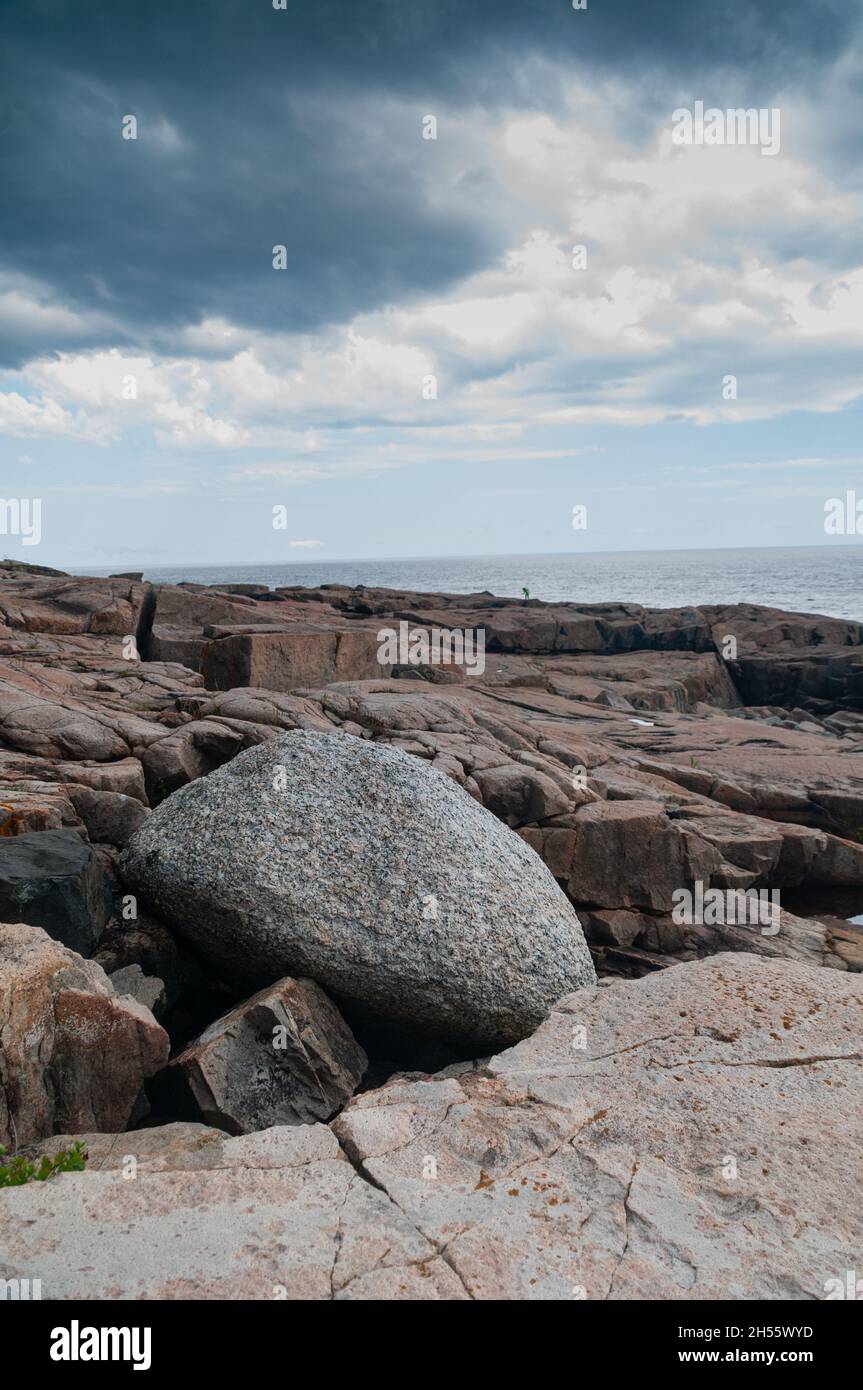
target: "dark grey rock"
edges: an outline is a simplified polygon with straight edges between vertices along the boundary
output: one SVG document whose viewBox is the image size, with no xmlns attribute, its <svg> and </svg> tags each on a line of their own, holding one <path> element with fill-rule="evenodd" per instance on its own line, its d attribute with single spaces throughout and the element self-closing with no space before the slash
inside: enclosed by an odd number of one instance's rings
<svg viewBox="0 0 863 1390">
<path fill-rule="evenodd" d="M 250 749 L 225 766 L 176 792 L 156 809 L 126 848 L 120 865 L 125 881 L 184 939 L 232 980 L 266 984 L 287 974 L 313 978 L 338 999 L 362 1006 L 375 1017 L 473 1046 L 513 1042 L 529 1033 L 562 995 L 594 982 L 594 968 L 575 912 L 541 860 L 523 841 L 439 771 L 397 749 L 347 736 L 296 731 Z"/>
<path fill-rule="evenodd" d="M 313 981 L 286 978 L 263 990 L 215 1022 L 172 1062 L 168 1070 L 175 1094 L 187 1097 L 202 1120 L 234 1134 L 253 1132 L 276 1125 L 313 1124 L 331 1119 L 353 1094 L 367 1066 L 367 1057 L 334 1004 Z"/>
<path fill-rule="evenodd" d="M 54 939 L 85 957 L 90 956 L 111 914 L 112 904 L 108 880 L 92 846 L 72 830 L 51 830 L 0 839 L 0 921 L 24 923 L 41 928 Z"/>
<path fill-rule="evenodd" d="M 133 921 L 124 921 L 117 925 L 112 924 L 103 936 L 92 955 L 110 977 L 129 966 L 139 966 L 143 974 L 158 977 L 165 983 L 170 1001 L 179 995 L 182 982 L 182 967 L 179 950 L 170 930 L 163 924 L 139 913 Z"/>
</svg>

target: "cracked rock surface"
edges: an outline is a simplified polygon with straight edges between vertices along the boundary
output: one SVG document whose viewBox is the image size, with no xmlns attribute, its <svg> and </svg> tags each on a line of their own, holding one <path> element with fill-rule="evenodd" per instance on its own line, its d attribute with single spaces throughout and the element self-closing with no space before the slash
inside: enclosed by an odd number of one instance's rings
<svg viewBox="0 0 863 1390">
<path fill-rule="evenodd" d="M 859 1156 L 863 1134 L 863 981 L 856 975 L 737 952 L 671 968 L 639 981 L 620 981 L 568 995 L 530 1038 L 482 1064 L 459 1065 L 435 1076 L 404 1077 L 355 1098 L 333 1124 L 273 1129 L 234 1139 L 193 1124 L 131 1134 L 90 1136 L 88 1171 L 0 1193 L 0 1277 L 42 1277 L 44 1298 L 86 1298 L 683 1299 L 816 1299 L 858 1261 L 863 1233 Z M 137 1176 L 124 1178 L 123 1163 L 137 1154 Z M 43 1141 L 49 1153 L 75 1136 Z"/>
</svg>

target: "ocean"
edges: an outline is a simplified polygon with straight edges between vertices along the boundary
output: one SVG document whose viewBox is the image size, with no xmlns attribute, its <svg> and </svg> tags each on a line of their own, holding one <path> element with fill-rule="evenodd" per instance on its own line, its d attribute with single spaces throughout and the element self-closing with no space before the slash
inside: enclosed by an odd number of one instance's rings
<svg viewBox="0 0 863 1390">
<path fill-rule="evenodd" d="M 521 597 L 524 586 L 539 600 L 592 603 L 622 600 L 654 607 L 750 602 L 793 611 L 810 612 L 863 621 L 863 543 L 834 546 L 749 549 L 709 549 L 641 552 L 491 556 L 146 567 L 145 578 L 156 583 L 196 582 L 204 584 L 259 583 L 272 587 L 291 585 L 317 586 L 326 583 L 467 594 L 487 589 L 496 595 Z M 107 569 L 87 569 L 78 573 L 109 573 Z"/>
</svg>

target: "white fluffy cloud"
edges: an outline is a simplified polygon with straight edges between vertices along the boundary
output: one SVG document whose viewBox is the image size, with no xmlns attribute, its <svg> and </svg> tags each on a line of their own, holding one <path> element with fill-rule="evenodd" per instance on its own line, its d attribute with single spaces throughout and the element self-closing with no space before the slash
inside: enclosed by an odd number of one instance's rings
<svg viewBox="0 0 863 1390">
<path fill-rule="evenodd" d="M 531 428 L 575 424 L 645 425 L 682 417 L 699 422 L 768 418 L 790 409 L 837 410 L 863 393 L 863 265 L 841 265 L 840 248 L 862 242 L 863 198 L 829 178 L 794 132 L 808 133 L 807 111 L 783 104 L 783 152 L 771 160 L 746 147 L 674 147 L 670 116 L 627 143 L 613 124 L 626 93 L 571 87 L 569 110 L 556 116 L 514 110 L 493 125 L 485 112 L 440 112 L 439 143 L 425 178 L 426 198 L 440 215 L 471 202 L 477 219 L 510 229 L 506 252 L 440 297 L 387 306 L 311 336 L 258 333 L 214 317 L 180 331 L 169 349 L 74 351 L 36 357 L 20 372 L 0 380 L 0 429 L 12 435 L 61 435 L 107 444 L 132 428 L 149 430 L 157 447 L 234 453 L 263 448 L 290 452 L 282 463 L 238 465 L 231 478 L 327 476 L 330 469 L 393 466 L 373 433 L 388 429 L 402 456 L 470 454 L 490 422 L 529 454 Z M 44 302 L 34 289 L 0 284 L 0 314 L 40 317 L 64 342 L 78 326 L 73 311 Z M 738 399 L 725 401 L 720 387 L 727 373 L 738 377 Z M 573 251 L 586 246 L 587 268 L 574 268 Z M 400 116 L 393 102 L 384 118 Z"/>
</svg>

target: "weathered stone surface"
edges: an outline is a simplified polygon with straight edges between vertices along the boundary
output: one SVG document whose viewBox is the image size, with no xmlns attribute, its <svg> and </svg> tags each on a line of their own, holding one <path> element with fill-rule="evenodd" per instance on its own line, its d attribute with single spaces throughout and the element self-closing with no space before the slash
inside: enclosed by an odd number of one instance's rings
<svg viewBox="0 0 863 1390">
<path fill-rule="evenodd" d="M 539 854 L 579 910 L 647 912 L 667 960 L 708 949 L 707 938 L 675 948 L 663 905 L 678 868 L 685 880 L 707 844 L 718 857 L 710 880 L 733 887 L 752 874 L 767 887 L 863 888 L 863 626 L 855 623 L 746 605 L 654 611 L 635 604 L 547 604 L 481 595 L 423 594 L 336 585 L 268 591 L 261 586 L 146 586 L 123 580 L 81 580 L 18 568 L 0 584 L 0 761 L 0 837 L 73 827 L 109 856 L 122 845 L 141 812 L 81 789 L 132 796 L 145 808 L 284 729 L 319 728 L 393 746 L 431 763 L 513 828 Z M 346 679 L 367 672 L 346 659 L 352 642 L 369 656 L 379 630 L 404 620 L 418 627 L 484 628 L 487 640 L 486 672 L 468 679 L 459 668 L 398 668 L 399 679 Z M 598 816 L 584 824 L 593 844 L 589 897 L 578 897 L 578 808 L 595 801 L 652 803 L 660 809 L 655 826 L 672 857 L 666 865 L 655 848 L 656 890 L 645 892 L 642 877 L 652 852 L 627 835 L 626 856 L 617 863 L 609 849 L 624 827 Z M 256 686 L 207 692 L 199 675 L 165 656 L 200 667 L 205 650 L 233 644 L 275 655 Z M 824 963 L 856 963 L 860 953 L 832 933 Z M 293 685 L 302 675 L 310 687 L 292 694 L 261 687 L 273 681 Z M 721 659 L 728 634 L 739 643 L 736 663 Z M 740 696 L 785 701 L 745 709 Z M 721 810 L 727 818 L 709 834 L 705 823 Z M 128 659 L 131 634 L 144 660 Z M 238 667 L 223 680 L 252 678 Z"/>
<path fill-rule="evenodd" d="M 626 910 L 602 910 L 582 913 L 581 918 L 587 939 L 600 944 L 626 948 L 632 945 L 648 930 L 654 919 L 646 915 Z"/>
<path fill-rule="evenodd" d="M 101 651 L 105 639 L 81 636 L 75 639 L 76 652 L 55 649 L 61 639 L 50 638 L 51 650 L 34 653 L 34 660 L 7 660 L 0 664 L 0 738 L 6 748 L 33 758 L 78 763 L 122 762 L 167 734 L 177 723 L 176 699 L 201 685 L 200 677 L 181 667 L 122 660 L 122 640 L 112 638 L 113 655 Z M 91 657 L 76 650 L 89 644 L 95 649 Z"/>
<path fill-rule="evenodd" d="M 754 908 L 738 913 L 724 912 L 716 922 L 679 921 L 667 915 L 643 916 L 639 919 L 641 928 L 629 944 L 641 951 L 658 953 L 669 965 L 670 959 L 693 960 L 726 951 L 742 951 L 770 957 L 784 957 L 816 966 L 829 965 L 835 968 L 848 968 L 834 953 L 833 937 L 825 924 L 817 920 L 798 916 L 777 906 L 774 917 L 766 905 L 761 918 Z M 611 942 L 605 949 L 614 961 L 616 943 Z"/>
<path fill-rule="evenodd" d="M 20 575 L 25 574 L 58 577 L 71 577 L 66 572 L 46 566 L 41 566 L 27 562 L 13 559 L 5 558 L 0 563 L 0 570 L 5 574 Z"/>
<path fill-rule="evenodd" d="M 91 1129 L 122 1130 L 129 1121 L 145 1080 L 168 1060 L 168 1038 L 147 1009 L 130 997 L 118 998 L 102 968 L 56 942 L 35 926 L 0 924 L 0 1142 L 14 1147 L 58 1131 Z"/>
<path fill-rule="evenodd" d="M 93 842 L 111 844 L 122 848 L 145 820 L 150 811 L 137 798 L 111 791 L 95 790 L 89 787 L 69 788 L 69 798 Z"/>
<path fill-rule="evenodd" d="M 169 1065 L 168 1073 L 204 1121 L 236 1135 L 279 1125 L 302 1125 L 329 1120 L 352 1095 L 366 1068 L 367 1059 L 335 1005 L 313 981 L 286 978 L 259 992 L 211 1025 Z"/>
<path fill-rule="evenodd" d="M 484 689 L 505 686 L 542 689 L 575 702 L 593 703 L 631 712 L 656 710 L 689 711 L 700 701 L 723 709 L 739 706 L 740 698 L 729 675 L 726 664 L 713 652 L 663 652 L 572 654 L 539 657 L 526 654 L 496 654 L 488 660 L 482 683 Z"/>
<path fill-rule="evenodd" d="M 216 720 L 196 720 L 173 731 L 151 745 L 142 756 L 148 791 L 152 801 L 156 804 L 179 787 L 207 774 L 230 759 L 258 739 L 245 737 L 242 731 Z"/>
<path fill-rule="evenodd" d="M 53 783 L 45 783 L 33 780 L 17 779 L 13 787 L 7 784 L 2 787 L 3 800 L 0 804 L 0 837 L 5 838 L 17 837 L 31 833 L 51 830 L 74 829 L 81 832 L 83 828 L 66 788 Z"/>
<path fill-rule="evenodd" d="M 575 817 L 576 838 L 569 883 L 570 895 L 581 902 L 614 907 L 642 907 L 667 912 L 673 907 L 673 892 L 700 879 L 708 883 L 721 865 L 720 854 L 699 835 L 689 833 L 667 818 L 661 805 L 648 801 L 600 801 L 581 807 Z"/>
<path fill-rule="evenodd" d="M 503 765 L 474 772 L 474 780 L 480 791 L 484 805 L 510 825 L 520 825 L 530 821 L 542 820 L 569 810 L 572 804 L 572 795 L 564 792 L 547 776 L 540 771 L 514 764 Z"/>
<path fill-rule="evenodd" d="M 43 1298 L 86 1299 L 330 1300 L 464 1299 L 468 1296 L 441 1254 L 387 1196 L 366 1183 L 346 1160 L 330 1130 L 321 1125 L 274 1128 L 255 1135 L 227 1138 L 201 1126 L 171 1125 L 167 1129 L 119 1136 L 106 1156 L 99 1136 L 85 1136 L 95 1160 L 85 1173 L 62 1175 L 53 1181 L 0 1191 L 3 1277 L 40 1277 Z M 128 1181 L 118 1169 L 118 1155 L 142 1154 L 136 1180 Z"/>
<path fill-rule="evenodd" d="M 270 623 L 280 626 L 292 621 L 308 621 L 308 611 L 289 599 L 261 606 L 249 596 L 226 589 L 184 584 L 180 585 L 160 585 L 155 590 L 155 605 L 153 623 L 155 627 L 196 629 L 202 633 L 205 627 L 217 624 Z"/>
<path fill-rule="evenodd" d="M 722 955 L 698 964 L 673 967 L 645 980 L 583 990 L 563 1000 L 534 1036 L 482 1065 L 457 1067 L 437 1076 L 400 1080 L 355 1098 L 333 1124 L 278 1128 L 230 1139 L 202 1126 L 180 1124 L 118 1136 L 82 1135 L 91 1158 L 86 1172 L 0 1192 L 4 1277 L 41 1277 L 43 1298 L 198 1298 L 567 1300 L 805 1300 L 825 1298 L 829 1282 L 855 1268 L 863 1230 L 852 1161 L 863 1140 L 863 982 L 859 977 L 743 955 Z M 79 1137 L 74 1130 L 42 1146 L 49 1153 Z M 130 1155 L 139 1161 L 134 1183 L 122 1176 Z"/>
<path fill-rule="evenodd" d="M 0 920 L 24 922 L 41 928 L 51 936 L 82 955 L 89 956 L 103 931 L 112 911 L 111 896 L 105 874 L 92 848 L 73 830 L 58 829 L 0 839 Z"/>
<path fill-rule="evenodd" d="M 277 691 L 288 691 L 310 685 L 335 681 L 371 679 L 389 675 L 391 668 L 378 663 L 378 641 L 374 630 L 353 627 L 334 632 L 298 626 L 284 632 L 259 631 L 224 635 L 207 642 L 202 655 L 202 673 L 209 688 L 227 690 L 241 686 L 265 687 Z"/>
<path fill-rule="evenodd" d="M 40 782 L 55 782 L 61 786 L 87 787 L 97 791 L 107 791 L 132 797 L 146 806 L 147 800 L 142 766 L 137 759 L 127 758 L 114 763 L 87 762 L 71 763 L 6 751 L 0 753 L 0 778 L 5 784 L 24 779 Z M 0 798 L 5 794 L 5 786 L 0 791 Z"/>
<path fill-rule="evenodd" d="M 808 650 L 798 655 L 791 655 L 778 644 L 773 651 L 743 652 L 732 666 L 734 678 L 744 698 L 752 704 L 778 703 L 786 709 L 821 697 L 828 689 L 836 702 L 858 710 L 863 706 L 863 661 L 859 650 L 829 650 L 824 653 Z"/>
<path fill-rule="evenodd" d="M 523 1299 L 607 1299 L 823 1299 L 827 1281 L 854 1267 L 863 1232 L 860 1204 L 849 1200 L 848 1154 L 857 1154 L 863 1135 L 863 981 L 856 977 L 743 955 L 721 955 L 699 964 L 677 966 L 638 982 L 621 982 L 564 999 L 538 1033 L 477 1071 L 391 1085 L 357 1097 L 332 1126 L 347 1151 L 429 1239 L 442 1246 L 468 1294 L 476 1298 Z M 434 1181 L 427 1177 L 429 1155 L 434 1159 Z"/>
<path fill-rule="evenodd" d="M 124 579 L 97 579 L 78 577 L 40 577 L 18 573 L 4 575 L 0 595 L 0 627 L 47 633 L 78 633 L 125 636 L 136 632 L 149 591 L 148 586 L 132 583 Z"/>
<path fill-rule="evenodd" d="M 270 740 L 163 802 L 126 848 L 122 863 L 123 878 L 193 947 L 237 980 L 270 981 L 287 973 L 314 978 L 339 1000 L 353 1001 L 383 1019 L 479 1045 L 525 1036 L 561 994 L 593 981 L 593 970 L 578 920 L 548 871 L 523 843 L 448 780 L 399 750 L 375 746 L 355 738 L 299 732 Z"/>
</svg>

